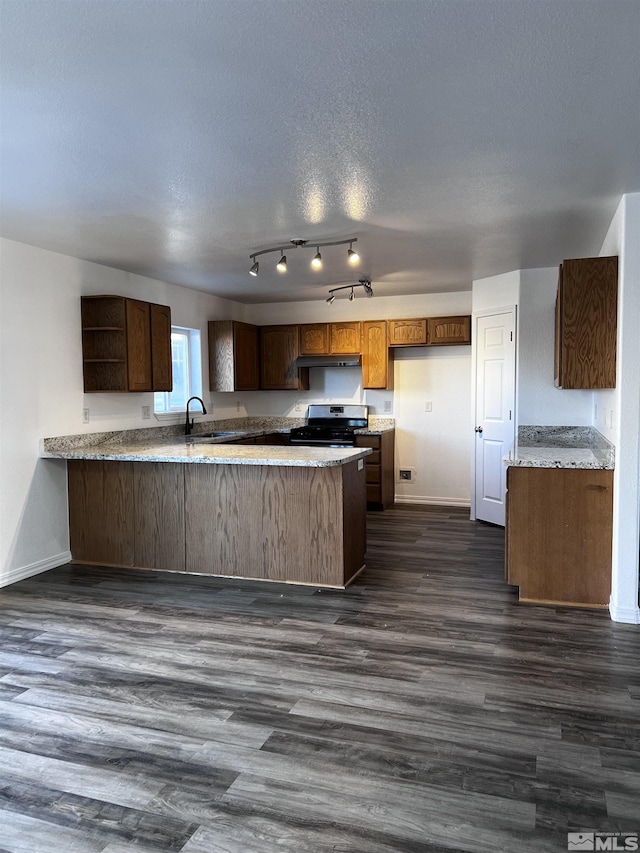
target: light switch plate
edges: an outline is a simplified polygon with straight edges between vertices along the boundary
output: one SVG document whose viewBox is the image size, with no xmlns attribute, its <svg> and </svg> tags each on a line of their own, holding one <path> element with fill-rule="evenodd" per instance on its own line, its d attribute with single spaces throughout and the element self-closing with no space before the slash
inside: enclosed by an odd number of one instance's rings
<svg viewBox="0 0 640 853">
<path fill-rule="evenodd" d="M 358 471 L 359 471 L 363 470 L 364 466 L 364 461 L 363 459 L 359 459 L 358 462 Z"/>
</svg>

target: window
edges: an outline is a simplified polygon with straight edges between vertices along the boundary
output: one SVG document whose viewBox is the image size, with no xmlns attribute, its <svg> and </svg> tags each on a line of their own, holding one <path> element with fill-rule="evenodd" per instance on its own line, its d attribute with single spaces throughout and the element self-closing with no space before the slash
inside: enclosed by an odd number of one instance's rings
<svg viewBox="0 0 640 853">
<path fill-rule="evenodd" d="M 202 370 L 200 336 L 200 330 L 181 327 L 172 326 L 171 340 L 172 350 L 173 388 L 172 392 L 154 392 L 154 413 L 161 414 L 184 412 L 187 401 L 191 396 L 202 396 Z"/>
</svg>

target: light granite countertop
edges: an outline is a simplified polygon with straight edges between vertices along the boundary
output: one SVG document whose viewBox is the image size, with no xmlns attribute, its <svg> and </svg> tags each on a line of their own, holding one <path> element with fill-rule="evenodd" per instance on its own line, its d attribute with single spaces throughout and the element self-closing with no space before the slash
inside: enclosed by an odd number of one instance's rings
<svg viewBox="0 0 640 853">
<path fill-rule="evenodd" d="M 335 467 L 363 458 L 372 451 L 368 448 L 329 448 L 223 444 L 224 438 L 208 440 L 192 440 L 175 438 L 154 440 L 124 443 L 105 443 L 69 449 L 42 451 L 41 457 L 76 460 L 193 463 L 255 465 L 289 467 Z"/>
<path fill-rule="evenodd" d="M 503 459 L 505 466 L 547 468 L 602 469 L 610 470 L 615 468 L 614 446 L 592 426 L 520 426 L 517 441 Z"/>
</svg>

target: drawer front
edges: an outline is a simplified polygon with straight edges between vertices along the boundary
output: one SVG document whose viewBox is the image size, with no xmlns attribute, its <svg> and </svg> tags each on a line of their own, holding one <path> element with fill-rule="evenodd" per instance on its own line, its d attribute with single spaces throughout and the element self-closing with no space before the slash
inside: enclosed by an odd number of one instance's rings
<svg viewBox="0 0 640 853">
<path fill-rule="evenodd" d="M 367 483 L 366 488 L 366 498 L 368 502 L 377 503 L 381 503 L 382 499 L 381 488 L 379 484 L 373 484 Z"/>
<path fill-rule="evenodd" d="M 373 450 L 365 459 L 366 466 L 375 465 L 379 466 L 381 459 L 381 454 L 379 450 Z"/>
<path fill-rule="evenodd" d="M 380 465 L 372 465 L 368 464 L 366 467 L 366 482 L 371 483 L 380 484 L 381 481 L 380 476 Z"/>
<path fill-rule="evenodd" d="M 376 449 L 380 449 L 381 445 L 381 441 L 380 436 L 356 436 L 356 446 L 361 447 L 367 447 Z"/>
</svg>

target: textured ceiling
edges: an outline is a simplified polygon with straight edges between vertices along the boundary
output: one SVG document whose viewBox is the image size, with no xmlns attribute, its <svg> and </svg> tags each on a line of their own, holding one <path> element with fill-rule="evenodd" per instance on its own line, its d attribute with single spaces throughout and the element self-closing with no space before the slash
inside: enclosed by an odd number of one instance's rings
<svg viewBox="0 0 640 853">
<path fill-rule="evenodd" d="M 472 279 L 515 269 L 553 265 L 562 259 L 596 252 L 621 193 L 640 190 L 639 60 L 640 2 L 634 0 L 242 0 L 2 0 L 2 233 L 9 238 L 246 302 L 318 298 L 329 286 L 370 276 L 379 295 L 470 289 Z M 259 278 L 248 277 L 249 253 L 296 238 L 328 240 L 357 236 L 362 262 L 356 271 L 346 268 L 344 246 L 325 250 L 323 272 L 309 271 L 310 251 L 291 250 L 287 275 L 275 273 L 276 255 L 262 258 Z"/>
</svg>

